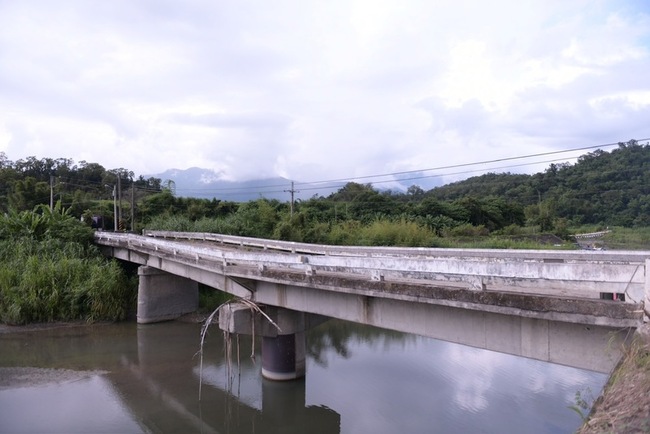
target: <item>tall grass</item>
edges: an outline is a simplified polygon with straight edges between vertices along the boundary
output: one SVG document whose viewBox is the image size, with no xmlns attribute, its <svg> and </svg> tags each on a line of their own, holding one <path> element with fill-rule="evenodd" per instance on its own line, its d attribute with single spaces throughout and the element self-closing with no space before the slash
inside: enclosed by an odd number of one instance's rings
<svg viewBox="0 0 650 434">
<path fill-rule="evenodd" d="M 85 253 L 84 248 L 69 246 L 60 250 L 44 248 L 39 241 L 23 239 L 15 241 L 0 241 L 0 249 L 4 253 L 0 261 L 0 321 L 12 324 L 22 324 L 32 322 L 46 322 L 66 320 L 120 320 L 125 318 L 129 306 L 134 299 L 133 285 L 129 283 L 123 271 L 115 261 L 109 261 L 99 256 L 78 255 L 80 251 Z"/>
<path fill-rule="evenodd" d="M 40 206 L 29 212 L 10 212 L 0 216 L 0 321 L 12 324 L 22 324 L 30 322 L 68 321 L 81 319 L 91 321 L 124 319 L 129 308 L 135 301 L 135 285 L 129 281 L 117 262 L 105 259 L 92 243 L 93 231 L 71 215 L 58 204 L 53 210 Z"/>
<path fill-rule="evenodd" d="M 403 219 L 398 221 L 393 221 L 385 219 L 379 219 L 366 226 L 361 227 L 359 231 L 359 244 L 373 246 L 398 246 L 429 247 L 436 244 L 438 238 L 431 229 Z"/>
<path fill-rule="evenodd" d="M 650 227 L 627 228 L 619 227 L 610 228 L 611 232 L 604 236 L 603 239 L 607 247 L 613 249 L 650 250 Z"/>
<path fill-rule="evenodd" d="M 222 218 L 210 218 L 204 217 L 198 220 L 194 221 L 184 216 L 156 216 L 147 224 L 147 228 L 152 230 L 197 232 L 216 233 L 231 235 L 248 235 L 245 230 L 244 226 L 239 219 L 235 215 L 230 215 Z"/>
</svg>

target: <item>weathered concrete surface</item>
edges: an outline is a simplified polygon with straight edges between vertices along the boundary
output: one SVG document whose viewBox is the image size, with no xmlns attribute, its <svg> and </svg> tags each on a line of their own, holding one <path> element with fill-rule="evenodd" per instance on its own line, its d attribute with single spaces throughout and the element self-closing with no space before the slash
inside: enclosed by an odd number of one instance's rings
<svg viewBox="0 0 650 434">
<path fill-rule="evenodd" d="M 437 304 L 454 307 L 560 321 L 609 326 L 636 326 L 642 321 L 643 315 L 642 305 L 634 303 L 618 303 L 606 300 L 586 299 L 575 299 L 495 291 L 475 291 L 461 288 L 405 282 L 375 281 L 352 276 L 325 274 L 310 275 L 266 269 L 260 272 L 253 270 L 243 270 L 240 275 L 261 280 L 310 288 L 317 288 L 325 290 L 336 288 L 336 292 L 422 303 Z M 284 306 L 281 299 L 268 304 Z M 255 293 L 254 299 L 259 299 L 259 288 Z M 336 295 L 328 294 L 328 301 Z"/>
<path fill-rule="evenodd" d="M 644 253 L 622 253 L 593 255 L 547 252 L 440 251 L 436 249 L 345 248 L 316 246 L 325 253 L 312 254 L 313 246 L 295 244 L 257 247 L 255 242 L 273 243 L 269 240 L 239 241 L 241 246 L 212 244 L 203 241 L 177 242 L 120 234 L 108 234 L 99 239 L 107 255 L 145 265 L 228 292 L 261 304 L 348 320 L 517 355 L 609 373 L 620 357 L 619 344 L 628 338 L 631 330 L 644 322 L 643 302 L 650 284 L 645 271 L 650 263 Z M 599 300 L 599 291 L 626 294 L 625 302 Z M 307 253 L 296 254 L 299 249 Z"/>
<path fill-rule="evenodd" d="M 175 319 L 187 313 L 196 311 L 198 307 L 198 283 L 194 281 L 165 272 L 151 267 L 143 266 L 138 268 L 139 279 L 137 313 L 137 323 L 151 323 Z"/>
<path fill-rule="evenodd" d="M 127 248 L 111 247 L 109 254 L 115 257 L 140 263 L 195 281 L 244 298 L 259 299 L 259 282 L 272 282 L 280 285 L 289 284 L 327 291 L 329 299 L 348 293 L 374 297 L 380 297 L 419 303 L 428 303 L 514 315 L 594 325 L 625 327 L 634 327 L 643 321 L 642 303 L 618 303 L 607 300 L 546 296 L 528 292 L 519 293 L 494 290 L 474 290 L 433 281 L 419 280 L 394 281 L 385 279 L 370 279 L 364 275 L 335 272 L 306 273 L 302 270 L 283 268 L 279 269 L 265 266 L 241 265 L 224 261 L 217 262 L 203 257 L 189 258 L 179 255 L 160 253 L 155 255 L 134 254 Z M 293 308 L 283 304 L 276 304 L 283 307 Z"/>
<path fill-rule="evenodd" d="M 222 240 L 218 243 L 196 240 L 197 234 L 174 234 L 178 236 L 190 237 L 190 241 L 172 241 L 125 234 L 97 233 L 97 244 L 112 247 L 111 256 L 160 268 L 156 262 L 161 260 L 187 264 L 211 271 L 220 267 L 226 271 L 230 265 L 256 267 L 302 272 L 308 274 L 332 273 L 357 275 L 369 280 L 403 281 L 418 280 L 425 284 L 462 286 L 467 289 L 511 291 L 588 298 L 600 298 L 600 293 L 613 293 L 624 294 L 627 302 L 642 303 L 645 293 L 650 292 L 645 275 L 646 261 L 650 256 L 650 252 L 578 252 L 459 249 L 392 248 L 324 246 L 214 235 Z"/>
<path fill-rule="evenodd" d="M 506 314 L 482 310 L 425 303 L 418 303 L 381 297 L 371 297 L 348 293 L 335 293 L 291 285 L 278 285 L 261 281 L 255 294 L 255 302 L 287 307 L 306 312 L 312 312 L 332 317 L 420 335 L 490 350 L 606 373 L 610 373 L 620 357 L 622 344 L 632 333 L 634 329 L 571 323 L 548 319 Z"/>
</svg>

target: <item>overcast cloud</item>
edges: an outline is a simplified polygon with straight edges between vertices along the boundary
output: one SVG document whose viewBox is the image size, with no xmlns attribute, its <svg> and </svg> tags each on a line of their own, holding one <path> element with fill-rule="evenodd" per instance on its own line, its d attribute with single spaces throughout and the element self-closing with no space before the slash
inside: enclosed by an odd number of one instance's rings
<svg viewBox="0 0 650 434">
<path fill-rule="evenodd" d="M 281 175 L 302 182 L 417 170 L 645 138 L 650 137 L 650 3 L 644 0 L 496 0 L 488 2 L 465 0 L 384 1 L 378 0 L 279 1 L 165 0 L 0 0 L 0 148 L 12 162 L 29 156 L 59 158 L 101 163 L 106 169 L 125 167 L 140 175 L 196 166 L 213 169 L 232 181 Z M 539 167 L 527 166 L 512 171 L 537 171 Z"/>
</svg>

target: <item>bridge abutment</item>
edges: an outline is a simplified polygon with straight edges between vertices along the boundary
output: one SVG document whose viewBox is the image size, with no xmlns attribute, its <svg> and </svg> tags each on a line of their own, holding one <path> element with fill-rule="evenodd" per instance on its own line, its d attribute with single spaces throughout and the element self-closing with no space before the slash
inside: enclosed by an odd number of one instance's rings
<svg viewBox="0 0 650 434">
<path fill-rule="evenodd" d="M 137 322 L 142 324 L 165 321 L 175 319 L 187 313 L 195 312 L 198 308 L 198 283 L 189 279 L 174 275 L 149 266 L 142 266 L 138 267 L 139 284 L 138 289 Z"/>
</svg>

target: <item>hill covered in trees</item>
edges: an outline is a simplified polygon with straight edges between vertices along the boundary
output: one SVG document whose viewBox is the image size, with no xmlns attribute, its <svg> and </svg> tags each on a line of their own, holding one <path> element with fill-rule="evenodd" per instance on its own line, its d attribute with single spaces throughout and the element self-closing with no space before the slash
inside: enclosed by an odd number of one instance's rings
<svg viewBox="0 0 650 434">
<path fill-rule="evenodd" d="M 619 226 L 650 226 L 650 146 L 632 142 L 619 144 L 618 148 L 608 152 L 597 150 L 579 157 L 577 164 L 551 164 L 546 171 L 532 175 L 510 174 L 487 174 L 437 188 L 426 195 L 444 201 L 457 200 L 467 196 L 484 197 L 499 197 L 527 208 L 528 217 L 542 221 L 557 218 L 565 218 L 573 225 L 590 224 L 601 224 Z"/>
</svg>

